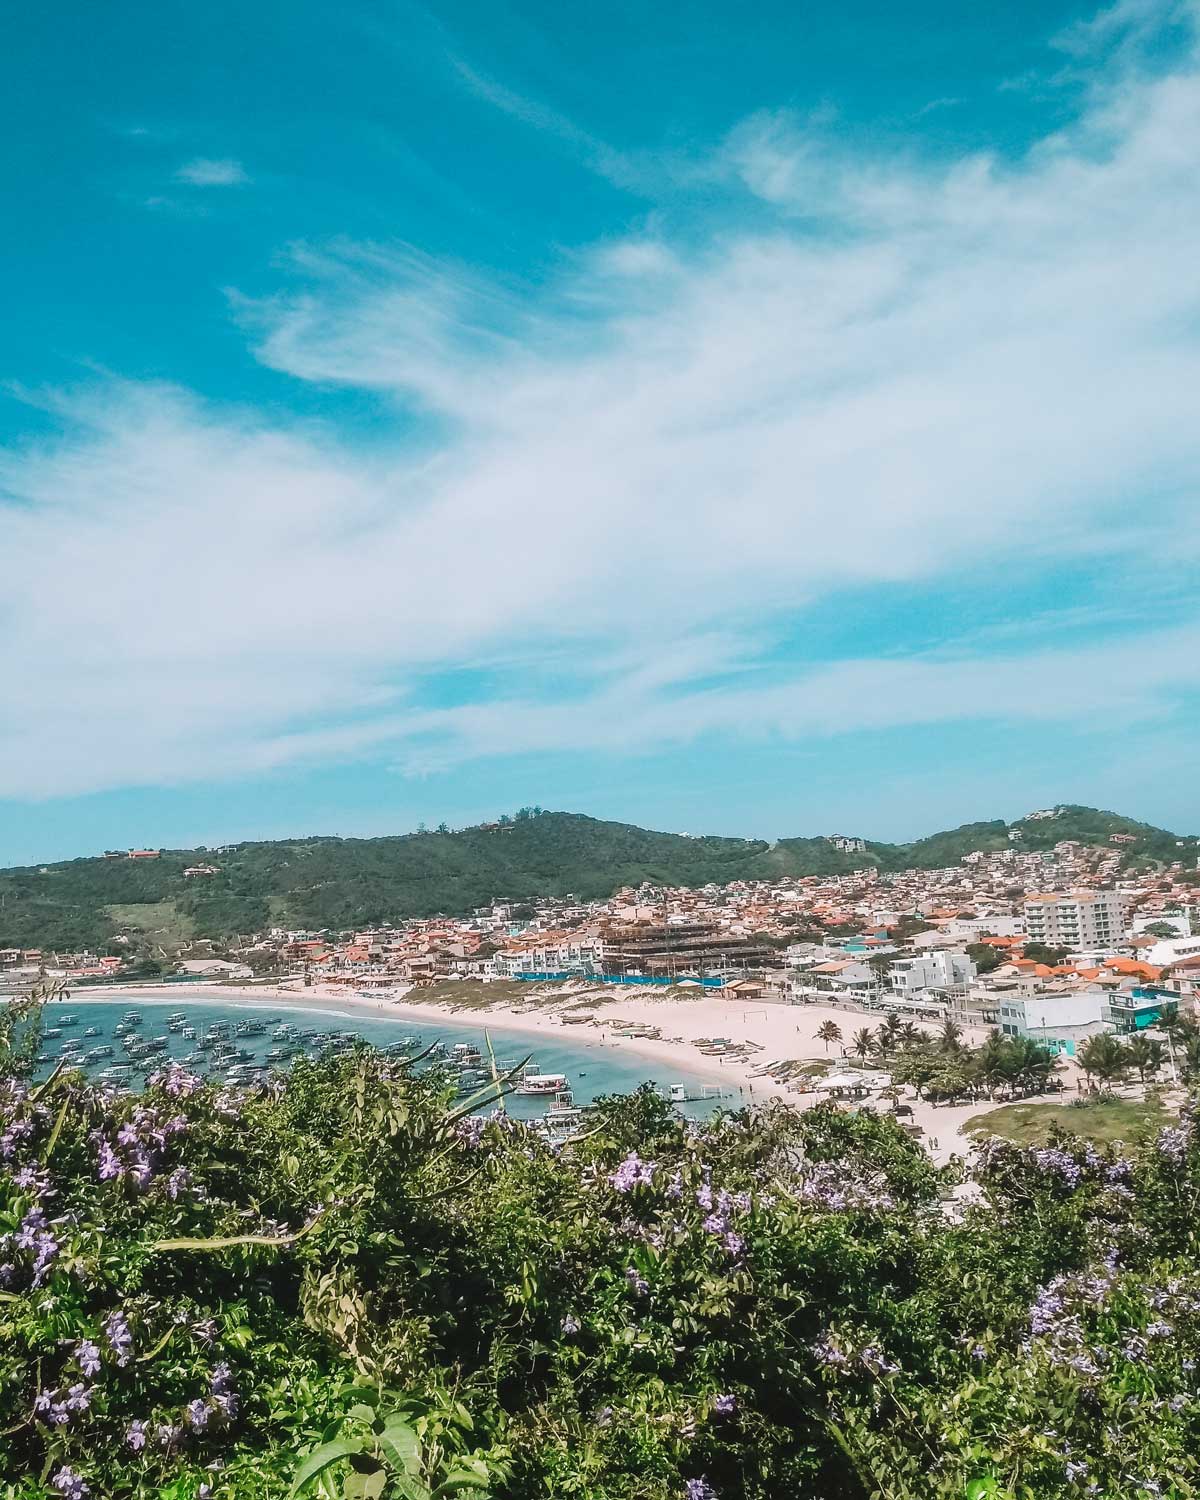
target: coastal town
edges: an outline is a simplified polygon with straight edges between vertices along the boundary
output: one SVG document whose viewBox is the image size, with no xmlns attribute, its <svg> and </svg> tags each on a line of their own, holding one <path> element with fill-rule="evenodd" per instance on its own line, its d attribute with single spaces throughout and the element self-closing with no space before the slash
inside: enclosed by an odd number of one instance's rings
<svg viewBox="0 0 1200 1500">
<path fill-rule="evenodd" d="M 614 999 L 691 991 L 727 1006 L 791 1004 L 870 1012 L 1030 1039 L 1069 1059 L 1093 1036 L 1144 1031 L 1167 1009 L 1191 1012 L 1200 988 L 1200 881 L 1192 852 L 1139 874 L 1123 870 L 1125 834 L 1113 834 L 1105 846 L 1065 840 L 1038 851 L 1023 850 L 1019 836 L 1001 851 L 969 853 L 951 868 L 886 872 L 867 867 L 846 874 L 675 888 L 623 888 L 604 901 L 563 898 L 492 904 L 464 916 L 420 919 L 343 933 L 274 929 L 223 947 L 202 941 L 152 959 L 153 973 L 166 978 L 419 1003 L 478 990 L 479 996 L 577 994 L 581 987 Z M 107 954 L 0 949 L 0 987 L 16 991 L 40 977 L 74 986 L 130 979 L 131 955 Z M 183 871 L 188 880 L 206 880 L 220 872 L 219 857 Z M 863 841 L 837 834 L 829 841 L 852 855 Z M 130 850 L 123 858 L 154 859 L 154 850 Z M 1047 809 L 1027 815 L 1029 823 L 1054 818 Z"/>
</svg>

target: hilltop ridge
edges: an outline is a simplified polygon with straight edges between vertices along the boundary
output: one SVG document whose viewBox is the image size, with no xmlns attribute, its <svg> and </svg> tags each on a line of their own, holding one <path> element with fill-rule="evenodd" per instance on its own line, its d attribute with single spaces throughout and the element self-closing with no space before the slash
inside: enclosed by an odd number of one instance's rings
<svg viewBox="0 0 1200 1500">
<path fill-rule="evenodd" d="M 901 845 L 834 835 L 768 840 L 666 833 L 574 813 L 525 811 L 513 818 L 474 827 L 368 838 L 313 837 L 239 843 L 214 851 L 203 848 L 151 851 L 153 857 L 103 856 L 0 870 L 0 947 L 80 948 L 104 945 L 119 931 L 166 926 L 182 940 L 201 937 L 223 939 L 276 926 L 339 930 L 395 918 L 462 914 L 497 899 L 518 901 L 569 894 L 601 900 L 624 886 L 644 883 L 696 886 L 737 880 L 841 874 L 870 866 L 886 871 L 941 868 L 975 852 L 1050 849 L 1063 840 L 1106 846 L 1117 836 L 1127 868 L 1193 856 L 1200 842 L 1115 813 L 1065 804 L 1019 819 L 972 822 Z"/>
</svg>

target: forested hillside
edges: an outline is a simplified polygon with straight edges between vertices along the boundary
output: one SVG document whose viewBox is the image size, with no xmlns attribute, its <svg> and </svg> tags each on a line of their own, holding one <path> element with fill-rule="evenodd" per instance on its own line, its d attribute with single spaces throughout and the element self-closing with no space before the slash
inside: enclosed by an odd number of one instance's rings
<svg viewBox="0 0 1200 1500">
<path fill-rule="evenodd" d="M 668 834 L 568 813 L 539 813 L 480 827 L 365 839 L 321 837 L 241 844 L 221 850 L 163 850 L 157 859 L 93 858 L 0 871 L 0 946 L 63 948 L 102 947 L 118 933 L 167 932 L 179 943 L 193 937 L 224 939 L 274 926 L 339 929 L 404 917 L 465 913 L 494 899 L 518 900 L 573 893 L 584 899 L 603 898 L 623 886 L 649 882 L 694 886 L 731 880 L 848 872 L 871 864 L 885 870 L 950 866 L 972 851 L 1009 848 L 1009 829 L 1019 830 L 1019 848 L 1043 850 L 1066 838 L 1106 845 L 1112 833 L 1130 834 L 1134 842 L 1122 846 L 1126 861 L 1171 860 L 1197 848 L 1192 838 L 1181 851 L 1178 835 L 1110 813 L 1066 806 L 1043 819 L 973 823 L 904 845 L 869 842 L 865 851 L 843 852 L 823 837 L 767 841 Z M 184 870 L 207 862 L 219 873 L 186 878 Z"/>
</svg>

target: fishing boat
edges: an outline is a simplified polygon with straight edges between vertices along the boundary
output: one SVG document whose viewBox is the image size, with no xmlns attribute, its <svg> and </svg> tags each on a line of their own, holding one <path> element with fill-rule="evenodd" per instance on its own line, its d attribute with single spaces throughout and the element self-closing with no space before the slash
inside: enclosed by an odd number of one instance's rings
<svg viewBox="0 0 1200 1500">
<path fill-rule="evenodd" d="M 143 1024 L 143 1015 L 134 1009 L 123 1014 L 122 1021 L 125 1025 L 135 1027 Z"/>
<path fill-rule="evenodd" d="M 518 1095 L 542 1097 L 553 1096 L 569 1089 L 569 1079 L 565 1074 L 549 1073 L 544 1074 L 534 1068 L 526 1068 L 519 1085 L 515 1091 Z"/>
<path fill-rule="evenodd" d="M 99 1026 L 91 1026 L 85 1029 L 84 1036 L 87 1037 L 95 1037 L 101 1034 Z"/>
<path fill-rule="evenodd" d="M 197 1032 L 195 1027 L 190 1025 L 185 1025 L 181 1030 L 181 1035 L 183 1039 L 190 1041 L 195 1041 L 197 1036 Z"/>
<path fill-rule="evenodd" d="M 60 1027 L 69 1027 L 78 1024 L 78 1016 L 75 1014 L 64 1014 L 58 1018 Z"/>
<path fill-rule="evenodd" d="M 47 1038 L 56 1038 L 62 1035 L 59 1027 L 53 1027 L 51 1028 L 46 1028 L 42 1035 Z"/>
</svg>

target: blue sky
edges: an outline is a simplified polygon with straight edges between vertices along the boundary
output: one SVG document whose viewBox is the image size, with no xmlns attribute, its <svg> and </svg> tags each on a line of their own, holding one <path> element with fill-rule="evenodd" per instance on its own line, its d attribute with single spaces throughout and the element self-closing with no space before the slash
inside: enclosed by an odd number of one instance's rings
<svg viewBox="0 0 1200 1500">
<path fill-rule="evenodd" d="M 1200 626 L 1195 602 L 1200 464 L 1199 65 L 1196 0 L 1123 0 L 1106 11 L 1083 6 L 612 4 L 601 14 L 559 5 L 264 4 L 70 6 L 20 16 L 1 63 L 0 283 L 0 863 L 70 856 L 104 847 L 469 823 L 530 801 L 683 830 L 775 835 L 842 830 L 895 838 L 1066 799 L 1115 807 L 1190 832 L 1200 827 L 1196 787 Z"/>
</svg>

